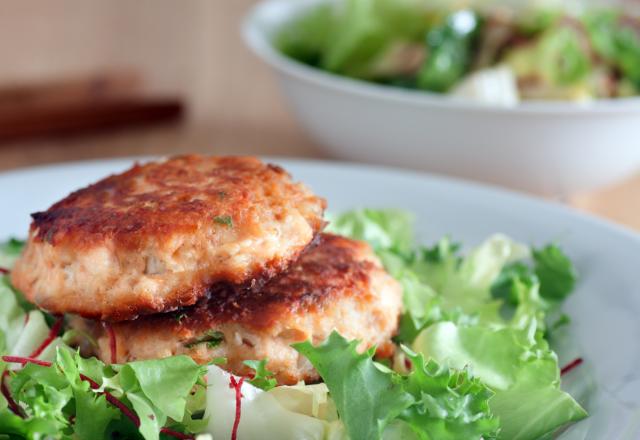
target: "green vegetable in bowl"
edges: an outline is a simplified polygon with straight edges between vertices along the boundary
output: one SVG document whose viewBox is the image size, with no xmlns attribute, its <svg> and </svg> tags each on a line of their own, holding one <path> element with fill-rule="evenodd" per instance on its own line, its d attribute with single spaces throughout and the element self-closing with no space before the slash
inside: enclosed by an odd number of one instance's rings
<svg viewBox="0 0 640 440">
<path fill-rule="evenodd" d="M 618 11 L 612 10 L 600 10 L 586 13 L 583 19 L 595 52 L 601 57 L 616 67 L 636 88 L 640 89 L 640 20 L 625 16 Z"/>
<path fill-rule="evenodd" d="M 420 41 L 428 25 L 430 15 L 422 0 L 346 0 L 335 7 L 325 4 L 320 4 L 296 19 L 276 36 L 276 44 L 286 54 L 299 60 L 332 72 L 360 78 L 371 78 L 375 65 L 396 42 Z"/>
<path fill-rule="evenodd" d="M 463 10 L 450 15 L 444 23 L 431 29 L 426 36 L 427 57 L 418 74 L 417 81 L 419 87 L 426 90 L 441 92 L 446 92 L 459 81 L 468 71 L 471 65 L 475 41 L 481 28 L 480 18 L 473 11 Z"/>
<path fill-rule="evenodd" d="M 275 39 L 275 45 L 285 54 L 299 61 L 330 72 L 392 86 L 455 94 L 498 102 L 508 106 L 521 99 L 581 100 L 622 97 L 640 94 L 640 19 L 615 8 L 587 10 L 579 14 L 562 8 L 562 4 L 553 4 L 546 7 L 511 4 L 477 2 L 454 3 L 417 0 L 338 0 L 321 2 L 285 25 Z M 498 70 L 503 76 L 506 68 L 512 73 L 518 86 L 514 99 L 500 101 L 499 96 L 513 96 L 514 81 L 491 81 L 492 74 Z M 493 92 L 470 91 L 483 87 Z M 496 92 L 496 88 L 504 88 L 504 93 Z"/>
</svg>

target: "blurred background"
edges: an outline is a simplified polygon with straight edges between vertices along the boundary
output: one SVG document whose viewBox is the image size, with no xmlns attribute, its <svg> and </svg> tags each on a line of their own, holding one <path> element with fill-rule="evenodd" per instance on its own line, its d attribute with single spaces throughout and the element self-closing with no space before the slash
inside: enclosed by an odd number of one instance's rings
<svg viewBox="0 0 640 440">
<path fill-rule="evenodd" d="M 42 164 L 84 159 L 197 152 L 211 154 L 247 154 L 327 159 L 336 157 L 310 137 L 296 120 L 269 67 L 258 59 L 243 43 L 240 30 L 242 20 L 257 2 L 253 0 L 103 0 L 61 0 L 54 2 L 30 0 L 3 0 L 0 18 L 0 134 L 0 171 Z M 576 207 L 633 227 L 640 229 L 640 176 L 636 174 L 594 190 L 544 195 L 560 199 Z"/>
<path fill-rule="evenodd" d="M 20 89 L 33 84 L 50 90 L 33 90 L 35 100 L 50 101 L 40 104 L 24 102 L 22 131 L 16 130 L 17 121 L 3 121 L 0 130 L 0 168 L 4 169 L 42 163 L 102 157 L 178 153 L 191 151 L 215 154 L 263 154 L 305 156 L 317 156 L 313 145 L 296 126 L 288 112 L 267 67 L 258 62 L 243 44 L 240 34 L 240 19 L 255 2 L 250 0 L 192 0 L 181 2 L 170 0 L 145 0 L 132 2 L 127 0 L 63 0 L 59 2 L 8 0 L 3 2 L 0 20 L 0 53 L 5 61 L 0 64 L 0 104 L 16 108 L 15 100 L 21 101 Z M 109 108 L 102 116 L 97 114 L 81 128 L 54 135 L 37 132 L 41 124 L 56 125 L 64 117 L 65 107 L 48 118 L 29 117 L 38 108 L 49 107 L 52 100 L 66 100 L 71 120 L 78 118 L 71 110 L 83 104 L 89 109 L 105 101 L 128 102 L 139 123 L 129 125 L 110 123 Z M 123 110 L 113 109 L 116 114 Z"/>
</svg>

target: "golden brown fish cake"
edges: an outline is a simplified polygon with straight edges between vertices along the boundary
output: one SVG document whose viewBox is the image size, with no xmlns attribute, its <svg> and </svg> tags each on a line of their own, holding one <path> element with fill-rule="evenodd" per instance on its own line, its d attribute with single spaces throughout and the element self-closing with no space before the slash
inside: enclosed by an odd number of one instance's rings
<svg viewBox="0 0 640 440">
<path fill-rule="evenodd" d="M 53 313 L 72 313 L 96 319 L 115 320 L 134 319 L 137 315 L 167 311 L 193 304 L 207 293 L 210 286 L 219 282 L 250 285 L 270 278 L 288 267 L 308 245 L 324 225 L 323 216 L 326 201 L 315 196 L 302 184 L 294 183 L 283 169 L 251 157 L 206 157 L 191 155 L 135 166 L 124 173 L 113 175 L 71 194 L 45 211 L 34 213 L 26 249 L 12 271 L 12 282 L 36 305 Z"/>
<path fill-rule="evenodd" d="M 300 380 L 317 381 L 319 377 L 309 362 L 289 345 L 293 343 L 309 340 L 316 344 L 326 339 L 334 329 L 347 338 L 361 340 L 360 349 L 377 345 L 380 354 L 390 355 L 393 350 L 391 338 L 396 332 L 402 305 L 402 290 L 397 281 L 387 274 L 369 246 L 365 243 L 329 234 L 321 234 L 318 245 L 307 252 L 285 273 L 274 278 L 255 294 L 229 287 L 220 287 L 220 291 L 192 307 L 171 313 L 145 316 L 136 320 L 111 324 L 116 343 L 116 359 L 117 363 L 185 354 L 204 364 L 217 357 L 224 357 L 228 360 L 222 367 L 236 374 L 245 375 L 251 372 L 243 364 L 244 360 L 269 359 L 268 368 L 275 373 L 279 384 L 293 384 Z M 107 363 L 112 357 L 109 333 L 101 323 L 77 318 L 72 320 L 72 326 L 90 332 L 98 342 L 94 353 Z"/>
</svg>

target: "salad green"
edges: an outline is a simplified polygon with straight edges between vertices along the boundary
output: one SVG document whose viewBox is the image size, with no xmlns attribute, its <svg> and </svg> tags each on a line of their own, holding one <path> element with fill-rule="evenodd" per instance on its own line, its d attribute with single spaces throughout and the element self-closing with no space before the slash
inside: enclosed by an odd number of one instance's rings
<svg viewBox="0 0 640 440">
<path fill-rule="evenodd" d="M 411 215 L 403 211 L 359 209 L 331 218 L 330 231 L 370 242 L 389 272 L 400 281 L 404 291 L 404 311 L 396 339 L 397 349 L 393 359 L 375 359 L 375 348 L 362 351 L 358 341 L 348 341 L 336 332 L 320 344 L 300 343 L 293 345 L 319 372 L 324 383 L 277 386 L 265 359 L 244 362 L 255 372 L 248 378 L 237 378 L 224 371 L 224 358 L 202 367 L 185 355 L 109 366 L 94 358 L 86 358 L 72 346 L 73 336 L 64 328 L 62 319 L 33 308 L 27 309 L 5 274 L 0 285 L 0 339 L 2 392 L 0 396 L 0 438 L 14 439 L 179 438 L 192 438 L 204 432 L 216 438 L 340 439 L 510 439 L 531 440 L 548 438 L 564 426 L 588 416 L 580 404 L 560 388 L 560 370 L 556 355 L 549 346 L 549 337 L 567 318 L 557 319 L 560 304 L 575 287 L 577 276 L 574 266 L 556 243 L 533 249 L 502 235 L 492 236 L 466 254 L 448 236 L 429 247 L 415 245 Z M 21 245 L 17 242 L 2 248 L 2 260 L 8 270 Z"/>
<path fill-rule="evenodd" d="M 384 84 L 457 95 L 505 104 L 512 104 L 522 99 L 580 100 L 640 95 L 640 18 L 615 7 L 568 8 L 568 4 L 559 1 L 539 2 L 518 1 L 506 2 L 486 1 L 446 2 L 419 0 L 343 0 L 318 2 L 285 24 L 274 38 L 274 44 L 285 55 L 309 65 L 334 73 Z"/>
</svg>

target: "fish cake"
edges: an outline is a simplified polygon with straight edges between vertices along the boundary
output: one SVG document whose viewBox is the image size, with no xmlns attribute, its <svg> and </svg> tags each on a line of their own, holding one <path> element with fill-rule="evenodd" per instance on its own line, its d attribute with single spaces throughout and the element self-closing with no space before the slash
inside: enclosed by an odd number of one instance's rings
<svg viewBox="0 0 640 440">
<path fill-rule="evenodd" d="M 218 283 L 257 286 L 286 269 L 312 241 L 324 225 L 323 216 L 326 202 L 313 194 L 302 184 L 293 182 L 288 173 L 278 166 L 266 164 L 254 157 L 207 157 L 190 155 L 134 166 L 125 172 L 110 176 L 71 194 L 44 211 L 33 214 L 27 245 L 12 272 L 12 282 L 33 304 L 54 314 L 70 313 L 96 319 L 117 321 L 133 319 L 142 314 L 165 312 L 193 304 L 211 292 L 211 287 Z"/>
<path fill-rule="evenodd" d="M 160 358 L 182 354 L 188 355 L 201 364 L 223 356 L 228 361 L 220 366 L 237 375 L 246 375 L 251 372 L 242 361 L 268 359 L 267 368 L 274 372 L 279 384 L 294 384 L 301 380 L 311 382 L 319 380 L 319 376 L 307 359 L 289 345 L 308 340 L 315 344 L 322 342 L 335 330 L 348 339 L 359 339 L 361 351 L 376 344 L 380 355 L 391 355 L 393 351 L 392 337 L 396 332 L 402 305 L 402 287 L 384 269 L 368 244 L 330 234 L 321 234 L 318 245 L 307 251 L 286 273 L 272 279 L 257 292 L 248 292 L 232 286 L 220 287 L 220 291 L 194 306 L 173 313 L 145 316 L 137 320 L 110 324 L 116 347 L 115 361 L 119 363 L 138 360 Z M 88 351 L 109 363 L 112 359 L 110 331 L 102 323 L 74 317 L 70 322 L 73 327 L 93 335 L 98 344 Z"/>
</svg>

